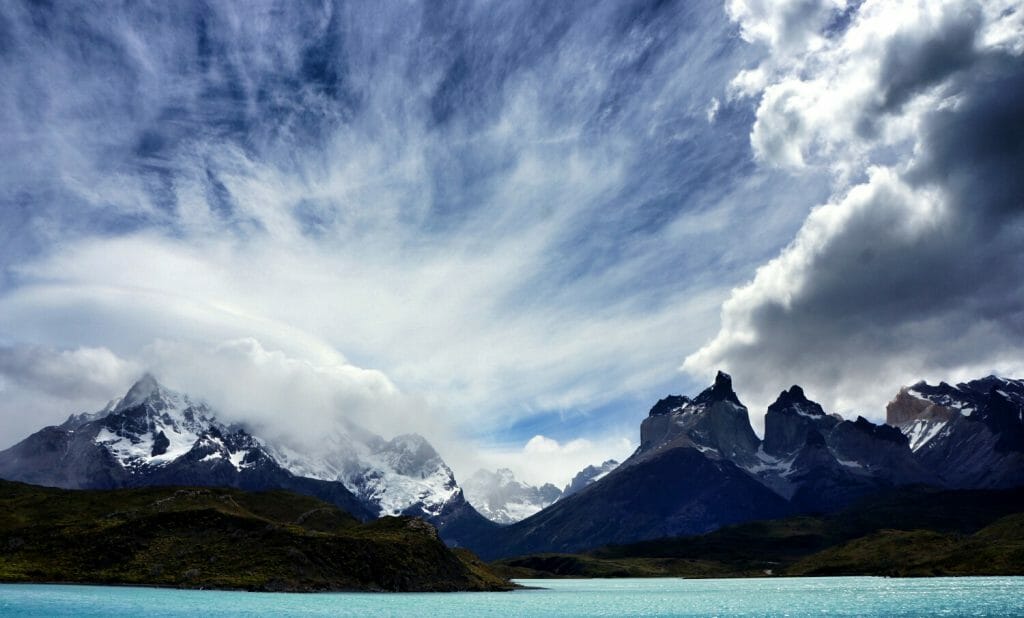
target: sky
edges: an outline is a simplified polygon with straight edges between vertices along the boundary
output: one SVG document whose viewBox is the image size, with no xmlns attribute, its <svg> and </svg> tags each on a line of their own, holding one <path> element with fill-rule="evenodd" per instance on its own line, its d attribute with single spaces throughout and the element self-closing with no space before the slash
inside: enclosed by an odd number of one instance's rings
<svg viewBox="0 0 1024 618">
<path fill-rule="evenodd" d="M 794 382 L 829 410 L 879 421 L 898 388 L 921 379 L 955 381 L 996 373 L 1024 378 L 1024 2 L 1005 0 L 742 0 L 531 2 L 389 2 L 0 3 L 0 449 L 73 412 L 99 409 L 147 370 L 167 385 L 207 399 L 227 421 L 244 422 L 263 434 L 310 442 L 344 418 L 387 436 L 417 431 L 431 440 L 460 477 L 501 465 L 529 482 L 562 484 L 586 464 L 629 456 L 650 405 L 668 393 L 695 394 L 726 369 L 759 431 L 765 407 Z"/>
</svg>

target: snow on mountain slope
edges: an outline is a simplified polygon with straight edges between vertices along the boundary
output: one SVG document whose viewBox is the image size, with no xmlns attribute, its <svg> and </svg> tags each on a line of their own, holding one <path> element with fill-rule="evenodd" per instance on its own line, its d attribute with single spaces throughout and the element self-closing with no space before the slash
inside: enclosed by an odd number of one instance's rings
<svg viewBox="0 0 1024 618">
<path fill-rule="evenodd" d="M 337 481 L 378 511 L 380 516 L 406 514 L 436 518 L 460 490 L 450 469 L 424 438 L 413 434 L 399 436 L 389 441 L 353 425 L 349 424 L 329 435 L 319 444 L 294 448 L 249 436 L 262 453 L 296 476 L 327 481 Z M 214 420 L 212 411 L 203 403 L 194 402 L 186 395 L 169 390 L 148 375 L 137 382 L 129 391 L 103 418 L 110 419 L 95 436 L 95 442 L 107 449 L 126 470 L 165 465 L 200 447 L 208 451 L 199 461 L 223 460 L 239 471 L 253 464 L 245 459 L 251 449 L 224 443 L 223 435 L 229 433 L 228 428 Z"/>
<path fill-rule="evenodd" d="M 229 461 L 239 471 L 249 450 L 230 446 L 224 442 L 223 436 L 232 432 L 216 420 L 206 404 L 193 402 L 188 396 L 166 389 L 148 373 L 132 387 L 127 394 L 114 405 L 94 414 L 81 415 L 68 420 L 78 430 L 97 420 L 98 430 L 93 438 L 94 443 L 106 449 L 125 470 L 136 471 L 144 468 L 166 466 L 199 447 L 211 452 L 201 460 L 208 461 L 219 458 Z"/>
<path fill-rule="evenodd" d="M 400 435 L 389 441 L 356 426 L 350 424 L 322 438 L 321 443 L 300 449 L 279 443 L 271 445 L 271 451 L 280 463 L 294 474 L 311 478 L 341 482 L 352 492 L 374 506 L 381 516 L 405 514 L 431 518 L 438 517 L 462 493 L 451 470 L 426 439 L 416 434 Z"/>
<path fill-rule="evenodd" d="M 389 441 L 351 424 L 340 428 L 317 444 L 297 447 L 256 437 L 240 426 L 228 426 L 216 420 L 214 412 L 204 403 L 162 386 L 152 375 L 145 375 L 124 395 L 97 412 L 73 414 L 60 426 L 44 429 L 0 455 L 0 477 L 68 488 L 132 486 L 150 484 L 208 484 L 259 488 L 298 484 L 313 491 L 331 491 L 323 483 L 339 484 L 361 504 L 356 508 L 347 500 L 343 506 L 359 514 L 369 509 L 376 516 L 407 514 L 434 521 L 448 509 L 456 511 L 465 505 L 452 471 L 423 437 L 412 434 L 398 436 Z"/>
<path fill-rule="evenodd" d="M 619 462 L 613 459 L 609 459 L 599 465 L 592 465 L 588 466 L 575 475 L 562 491 L 562 498 L 572 495 L 580 491 L 586 487 L 602 479 L 619 466 Z"/>
<path fill-rule="evenodd" d="M 536 513 L 554 502 L 561 497 L 562 493 L 557 487 L 549 483 L 537 487 L 518 481 L 511 470 L 503 468 L 493 471 L 479 470 L 463 482 L 466 499 L 483 515 L 492 521 L 505 524 L 517 522 Z"/>
<path fill-rule="evenodd" d="M 887 406 L 887 422 L 899 428 L 910 441 L 910 447 L 921 463 L 939 474 L 945 484 L 954 487 L 1010 487 L 1024 482 L 1024 381 L 991 376 L 954 385 L 941 382 L 936 386 L 922 382 L 903 388 Z"/>
<path fill-rule="evenodd" d="M 1009 405 L 1018 409 L 1016 415 L 1017 424 L 1024 423 L 1024 381 L 991 376 L 956 385 L 940 382 L 936 387 L 922 382 L 903 388 L 887 406 L 887 423 L 897 427 L 910 439 L 912 451 L 917 452 L 937 438 L 950 435 L 953 426 L 960 425 L 952 423 L 958 416 L 980 420 L 991 403 L 990 398 L 994 395 L 1004 400 Z"/>
</svg>

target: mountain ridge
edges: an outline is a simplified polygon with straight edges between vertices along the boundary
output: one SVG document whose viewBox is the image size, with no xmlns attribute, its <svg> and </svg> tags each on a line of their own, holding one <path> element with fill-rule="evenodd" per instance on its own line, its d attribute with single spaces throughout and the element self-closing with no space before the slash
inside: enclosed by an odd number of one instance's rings
<svg viewBox="0 0 1024 618">
<path fill-rule="evenodd" d="M 328 435 L 322 449 L 300 451 L 253 436 L 244 426 L 222 424 L 207 404 L 167 388 L 147 372 L 121 397 L 113 400 L 99 412 L 72 414 L 62 424 L 46 427 L 0 453 L 0 478 L 68 489 L 100 489 L 168 485 L 198 485 L 233 487 L 249 490 L 285 489 L 323 499 L 366 521 L 385 515 L 419 516 L 449 533 L 465 527 L 487 527 L 491 524 L 480 515 L 465 500 L 451 470 L 423 437 L 411 433 L 387 440 L 354 426 L 345 425 L 348 432 Z M 459 525 L 445 526 L 448 518 L 459 521 Z"/>
<path fill-rule="evenodd" d="M 887 424 L 829 414 L 797 384 L 783 390 L 766 411 L 764 438 L 753 433 L 749 414 L 727 373 L 717 372 L 713 383 L 695 396 L 670 395 L 653 404 L 640 426 L 640 445 L 627 460 L 586 467 L 566 488 L 530 488 L 500 474 L 482 481 L 487 487 L 531 494 L 529 500 L 503 497 L 507 526 L 491 521 L 478 512 L 443 459 L 423 437 L 411 433 L 387 440 L 353 425 L 324 436 L 321 447 L 297 450 L 285 444 L 265 442 L 240 426 L 219 424 L 209 406 L 161 386 L 151 375 L 144 376 L 123 396 L 96 413 L 73 414 L 60 425 L 46 427 L 0 454 L 0 478 L 73 488 L 107 488 L 178 484 L 237 487 L 243 489 L 285 489 L 327 500 L 366 521 L 385 515 L 415 516 L 434 524 L 447 544 L 470 548 L 488 559 L 539 551 L 580 551 L 599 545 L 707 532 L 724 526 L 773 517 L 836 512 L 866 497 L 902 487 L 926 485 L 950 489 L 998 489 L 1024 485 L 1024 381 L 991 376 L 955 385 L 918 383 L 901 389 L 887 407 Z M 522 518 L 509 515 L 508 504 L 523 505 Z"/>
<path fill-rule="evenodd" d="M 713 384 L 694 397 L 672 394 L 657 401 L 641 424 L 641 444 L 633 455 L 582 494 L 564 499 L 526 519 L 481 538 L 470 539 L 469 546 L 487 559 L 547 551 L 575 552 L 603 544 L 641 541 L 653 537 L 703 533 L 727 525 L 779 516 L 836 512 L 870 496 L 900 488 L 921 485 L 955 489 L 1015 487 L 1022 484 L 1024 441 L 1024 382 L 991 376 L 974 382 L 960 406 L 971 411 L 945 432 L 981 449 L 961 456 L 985 464 L 999 463 L 991 477 L 980 471 L 972 478 L 948 472 L 961 462 L 946 451 L 928 460 L 911 448 L 913 437 L 907 427 L 874 423 L 859 415 L 854 421 L 828 413 L 796 384 L 783 391 L 766 412 L 765 437 L 758 438 L 750 425 L 750 415 L 733 388 L 731 376 L 719 371 Z M 898 398 L 926 396 L 903 388 Z M 712 497 L 701 490 L 708 485 L 718 490 Z M 918 402 L 913 409 L 929 407 Z"/>
</svg>

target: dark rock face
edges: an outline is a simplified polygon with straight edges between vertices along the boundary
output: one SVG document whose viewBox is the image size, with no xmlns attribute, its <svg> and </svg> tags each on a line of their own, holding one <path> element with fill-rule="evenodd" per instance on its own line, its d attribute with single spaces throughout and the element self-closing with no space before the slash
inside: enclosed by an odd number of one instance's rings
<svg viewBox="0 0 1024 618">
<path fill-rule="evenodd" d="M 844 508 L 865 495 L 895 486 L 936 481 L 914 458 L 906 438 L 898 429 L 884 425 L 876 425 L 860 416 L 856 421 L 845 421 L 825 413 L 819 404 L 808 399 L 800 387 L 794 386 L 783 392 L 769 408 L 765 418 L 765 437 L 763 448 L 766 455 L 775 459 L 759 474 L 767 484 L 791 499 L 800 510 L 811 512 L 829 512 Z"/>
<path fill-rule="evenodd" d="M 840 462 L 830 450 L 824 436 L 815 431 L 809 431 L 805 445 L 797 451 L 786 478 L 792 485 L 791 504 L 797 512 L 812 513 L 832 512 L 847 506 L 859 499 L 882 488 L 882 484 L 868 474 L 854 462 Z"/>
<path fill-rule="evenodd" d="M 649 416 L 658 416 L 668 414 L 692 402 L 688 397 L 677 395 L 669 395 L 656 403 L 649 412 Z"/>
<path fill-rule="evenodd" d="M 151 455 L 155 457 L 166 453 L 169 445 L 169 440 L 163 431 L 159 431 L 154 437 L 153 446 L 151 450 Z"/>
<path fill-rule="evenodd" d="M 732 386 L 732 378 L 728 374 L 718 371 L 714 382 L 712 386 L 700 393 L 693 403 L 702 404 L 724 401 L 732 403 L 738 406 L 742 406 Z"/>
<path fill-rule="evenodd" d="M 659 402 L 641 425 L 641 444 L 638 455 L 666 448 L 682 446 L 691 446 L 727 459 L 749 463 L 753 462 L 760 443 L 750 424 L 747 408 L 742 404 L 733 390 L 731 379 L 727 374 L 719 372 L 713 385 L 703 391 L 693 400 L 680 396 L 671 396 Z M 679 402 L 679 407 L 669 407 Z"/>
<path fill-rule="evenodd" d="M 938 479 L 928 472 L 917 462 L 909 448 L 909 441 L 897 428 L 886 425 L 876 425 L 859 416 L 856 422 L 844 421 L 838 424 L 829 435 L 829 444 L 839 460 L 856 462 L 872 476 L 881 482 L 897 486 L 919 483 L 937 484 Z"/>
<path fill-rule="evenodd" d="M 765 419 L 764 452 L 775 457 L 782 457 L 792 454 L 802 447 L 808 432 L 827 433 L 840 421 L 834 417 L 827 415 L 819 404 L 807 399 L 801 387 L 794 385 L 787 391 L 783 391 L 774 403 L 769 406 Z"/>
</svg>

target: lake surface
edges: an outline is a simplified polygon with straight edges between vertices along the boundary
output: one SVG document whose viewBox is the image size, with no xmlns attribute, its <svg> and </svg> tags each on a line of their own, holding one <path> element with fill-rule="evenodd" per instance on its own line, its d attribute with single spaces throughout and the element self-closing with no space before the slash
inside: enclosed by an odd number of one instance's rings
<svg viewBox="0 0 1024 618">
<path fill-rule="evenodd" d="M 348 615 L 419 616 L 684 616 L 785 616 L 997 616 L 1024 615 L 1024 577 L 998 577 L 907 579 L 846 577 L 842 578 L 785 578 L 706 580 L 652 579 L 516 580 L 521 584 L 546 588 L 503 593 L 397 594 L 350 593 L 312 594 L 255 593 L 92 586 L 0 584 L 0 615 L 5 616 L 230 616 L 344 616 Z"/>
</svg>

